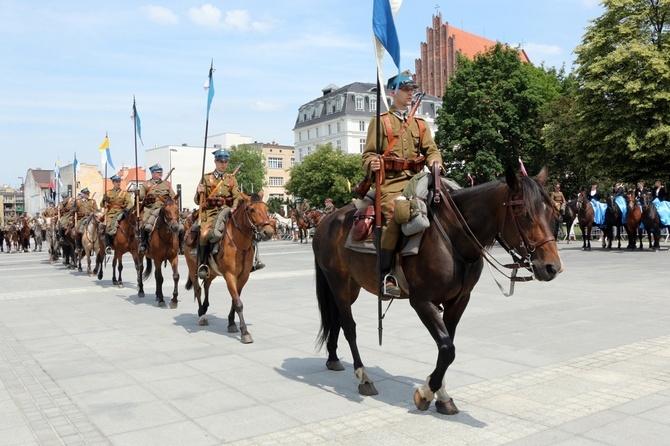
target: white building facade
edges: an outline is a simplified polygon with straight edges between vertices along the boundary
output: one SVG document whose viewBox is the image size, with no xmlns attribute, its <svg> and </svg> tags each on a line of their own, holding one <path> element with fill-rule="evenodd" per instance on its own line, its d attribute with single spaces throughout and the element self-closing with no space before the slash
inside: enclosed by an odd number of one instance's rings
<svg viewBox="0 0 670 446">
<path fill-rule="evenodd" d="M 294 129 L 295 153 L 296 161 L 300 162 L 305 156 L 315 151 L 317 146 L 331 143 L 333 148 L 342 150 L 347 153 L 362 153 L 365 147 L 369 123 L 371 119 L 377 112 L 377 99 L 376 84 L 355 82 L 343 87 L 338 87 L 332 84 L 324 88 L 322 96 L 303 105 L 299 109 L 298 115 Z M 429 95 L 425 95 L 415 115 L 424 119 L 433 133 L 437 130 L 435 119 L 438 110 L 442 104 L 442 99 Z M 382 101 L 382 112 L 386 111 Z M 387 91 L 388 101 L 392 100 Z"/>
</svg>

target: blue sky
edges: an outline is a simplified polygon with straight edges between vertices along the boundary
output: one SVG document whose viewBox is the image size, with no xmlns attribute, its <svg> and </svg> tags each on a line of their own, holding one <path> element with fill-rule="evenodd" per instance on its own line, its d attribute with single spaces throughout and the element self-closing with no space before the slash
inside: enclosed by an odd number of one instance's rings
<svg viewBox="0 0 670 446">
<path fill-rule="evenodd" d="M 347 0 L 250 0 L 204 1 L 180 0 L 146 2 L 134 0 L 62 0 L 57 2 L 0 0 L 0 145 L 4 158 L 0 166 L 0 184 L 18 186 L 29 168 L 52 169 L 59 158 L 61 165 L 71 164 L 76 151 L 79 162 L 99 164 L 99 147 L 108 132 L 114 166 L 135 165 L 131 110 L 134 95 L 142 123 L 143 146 L 138 144 L 138 162 L 144 166 L 144 149 L 157 145 L 203 145 L 207 96 L 203 86 L 212 59 L 216 94 L 210 111 L 209 135 L 229 132 L 251 137 L 254 141 L 293 145 L 293 128 L 299 106 L 321 95 L 321 89 L 332 83 L 342 86 L 355 81 L 375 82 L 375 65 L 371 28 L 372 0 L 357 1 Z M 514 46 L 522 45 L 533 63 L 570 69 L 574 58 L 573 49 L 580 43 L 586 27 L 604 11 L 597 0 L 472 0 L 465 2 L 430 0 L 404 0 L 396 19 L 403 68 L 412 70 L 437 5 L 444 21 L 463 30 Z M 384 72 L 387 78 L 395 71 L 389 56 L 385 57 Z"/>
</svg>

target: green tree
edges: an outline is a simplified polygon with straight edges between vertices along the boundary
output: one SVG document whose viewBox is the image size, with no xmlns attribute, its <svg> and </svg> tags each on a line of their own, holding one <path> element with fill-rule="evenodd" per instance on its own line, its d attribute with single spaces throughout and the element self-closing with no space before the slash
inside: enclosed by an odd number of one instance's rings
<svg viewBox="0 0 670 446">
<path fill-rule="evenodd" d="M 670 139 L 670 42 L 668 34 L 670 27 L 670 0 L 603 0 L 605 11 L 587 30 L 581 45 L 576 48 L 579 80 L 581 84 L 576 101 L 581 157 L 593 177 L 614 178 L 632 183 L 640 178 L 650 179 L 656 176 L 667 177 L 670 173 L 670 159 L 667 155 Z"/>
<path fill-rule="evenodd" d="M 241 163 L 242 165 L 236 174 L 236 178 L 241 191 L 247 194 L 258 193 L 265 185 L 266 168 L 262 151 L 246 144 L 238 146 L 232 146 L 230 150 L 230 160 L 227 172 L 232 173 Z"/>
<path fill-rule="evenodd" d="M 285 186 L 288 193 L 298 198 L 306 199 L 315 206 L 322 207 L 327 198 L 331 198 L 337 208 L 351 202 L 352 195 L 349 189 L 364 177 L 364 173 L 361 166 L 361 156 L 357 154 L 347 154 L 341 150 L 332 148 L 332 143 L 321 146 L 317 146 L 316 151 L 304 157 L 301 163 L 295 165 L 291 170 L 291 177 Z"/>
<path fill-rule="evenodd" d="M 537 171 L 545 163 L 544 150 L 541 141 L 541 124 L 540 115 L 543 106 L 560 96 L 560 83 L 555 73 L 521 62 L 518 51 L 498 42 L 493 48 L 484 54 L 479 54 L 472 60 L 460 55 L 456 74 L 447 85 L 443 99 L 443 107 L 438 111 L 436 141 L 441 150 L 449 176 L 462 184 L 467 182 L 466 177 L 469 172 L 478 184 L 501 176 L 507 165 L 517 164 L 520 155 L 528 170 Z"/>
</svg>

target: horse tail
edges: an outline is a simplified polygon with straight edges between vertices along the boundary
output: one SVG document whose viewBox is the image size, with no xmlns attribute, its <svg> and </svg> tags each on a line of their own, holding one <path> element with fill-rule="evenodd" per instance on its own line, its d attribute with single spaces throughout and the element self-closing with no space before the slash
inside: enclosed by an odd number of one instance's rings
<svg viewBox="0 0 670 446">
<path fill-rule="evenodd" d="M 315 261 L 316 281 L 316 293 L 321 319 L 321 326 L 317 338 L 316 347 L 320 350 L 329 339 L 334 328 L 340 326 L 340 314 L 335 302 L 335 298 L 326 276 L 321 267 Z"/>
<path fill-rule="evenodd" d="M 152 267 L 153 267 L 152 263 L 153 263 L 147 256 L 146 259 L 146 268 L 143 274 L 143 280 L 145 280 L 145 281 L 149 278 L 152 271 Z"/>
<path fill-rule="evenodd" d="M 191 281 L 190 274 L 186 282 L 185 287 L 186 290 L 191 290 L 193 286 L 193 282 Z"/>
</svg>

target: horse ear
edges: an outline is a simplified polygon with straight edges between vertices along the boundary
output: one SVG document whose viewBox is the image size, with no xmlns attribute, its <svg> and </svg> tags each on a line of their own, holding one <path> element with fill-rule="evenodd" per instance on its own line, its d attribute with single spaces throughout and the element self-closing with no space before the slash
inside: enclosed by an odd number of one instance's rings
<svg viewBox="0 0 670 446">
<path fill-rule="evenodd" d="M 506 181 L 508 186 L 513 192 L 517 192 L 520 188 L 520 183 L 518 178 L 516 174 L 511 166 L 506 167 Z"/>
<path fill-rule="evenodd" d="M 548 176 L 548 170 L 547 166 L 544 166 L 539 173 L 536 178 L 540 183 L 543 186 L 545 186 L 547 182 Z"/>
<path fill-rule="evenodd" d="M 258 194 L 262 199 L 264 196 L 264 191 L 262 188 L 258 193 Z"/>
</svg>

